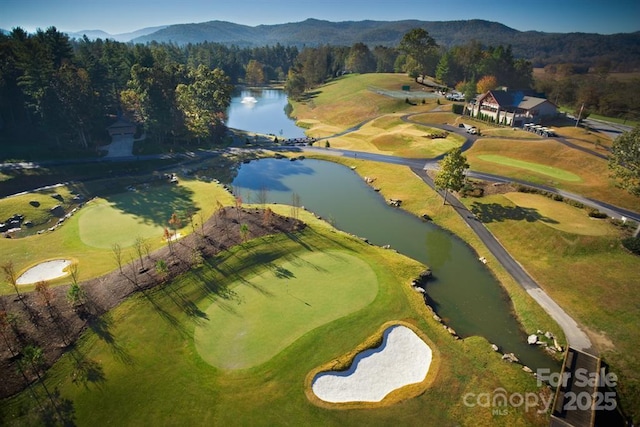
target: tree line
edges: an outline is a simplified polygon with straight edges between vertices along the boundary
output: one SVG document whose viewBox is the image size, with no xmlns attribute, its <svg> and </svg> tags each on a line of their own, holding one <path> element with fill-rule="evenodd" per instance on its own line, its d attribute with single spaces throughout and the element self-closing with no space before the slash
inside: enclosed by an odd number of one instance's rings
<svg viewBox="0 0 640 427">
<path fill-rule="evenodd" d="M 107 40 L 71 39 L 53 27 L 31 33 L 15 27 L 8 35 L 0 35 L 0 134 L 18 137 L 27 142 L 49 137 L 59 146 L 65 144 L 85 149 L 94 148 L 107 141 L 106 127 L 120 115 L 140 125 L 143 132 L 161 142 L 188 142 L 219 139 L 224 131 L 224 121 L 234 85 L 246 78 L 249 63 L 259 64 L 261 76 L 255 83 L 285 78 L 289 66 L 298 55 L 297 48 L 278 45 L 244 49 L 212 43 L 180 46 L 169 44 L 130 44 Z"/>
<path fill-rule="evenodd" d="M 622 94 L 637 93 L 638 80 L 620 83 L 604 78 L 602 71 L 594 79 L 566 73 L 566 67 L 557 67 L 544 78 L 534 82 L 531 62 L 515 58 L 510 46 L 485 46 L 475 41 L 447 49 L 438 45 L 426 30 L 418 28 L 408 31 L 396 47 L 376 46 L 372 49 L 360 42 L 349 46 L 294 47 L 281 45 L 243 48 L 208 42 L 182 45 L 167 43 L 130 44 L 108 40 L 71 39 L 53 27 L 31 33 L 17 27 L 0 39 L 0 136 L 19 136 L 26 143 L 48 138 L 58 145 L 91 150 L 108 141 L 106 128 L 119 114 L 138 124 L 148 137 L 163 143 L 199 143 L 219 140 L 225 131 L 224 122 L 234 85 L 240 83 L 255 85 L 284 80 L 286 92 L 294 98 L 299 98 L 307 91 L 345 73 L 404 72 L 415 78 L 430 75 L 448 87 L 455 87 L 469 98 L 502 85 L 512 89 L 535 89 L 546 94 L 551 101 L 561 105 L 580 106 L 602 114 L 621 117 L 638 115 L 638 100 Z"/>
<path fill-rule="evenodd" d="M 350 47 L 335 47 L 325 46 L 303 49 L 288 73 L 286 87 L 289 94 L 294 97 L 300 97 L 305 91 L 323 83 L 329 79 L 345 73 L 404 72 L 415 78 L 430 76 L 434 77 L 443 85 L 460 89 L 471 97 L 478 92 L 494 89 L 499 85 L 519 89 L 531 89 L 533 85 L 533 69 L 531 63 L 525 60 L 515 58 L 510 46 L 483 47 L 479 42 L 473 42 L 447 49 L 438 45 L 428 32 L 420 28 L 407 31 L 396 48 L 377 46 L 371 50 L 365 43 L 357 43 Z"/>
</svg>

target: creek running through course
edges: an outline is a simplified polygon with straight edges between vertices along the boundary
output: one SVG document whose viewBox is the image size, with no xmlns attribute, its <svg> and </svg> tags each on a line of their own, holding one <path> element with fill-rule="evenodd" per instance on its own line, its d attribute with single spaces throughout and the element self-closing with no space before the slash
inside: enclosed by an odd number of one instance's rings
<svg viewBox="0 0 640 427">
<path fill-rule="evenodd" d="M 508 295 L 471 248 L 458 237 L 434 225 L 397 208 L 392 207 L 360 177 L 347 167 L 327 161 L 316 160 L 290 161 L 286 159 L 262 159 L 241 165 L 232 184 L 236 193 L 248 202 L 256 202 L 260 192 L 266 188 L 268 203 L 291 204 L 294 193 L 299 196 L 300 205 L 331 222 L 339 229 L 367 239 L 378 246 L 390 245 L 395 250 L 424 264 L 432 270 L 434 276 L 427 284 L 427 300 L 444 322 L 463 337 L 478 335 L 499 346 L 501 352 L 515 354 L 523 364 L 533 369 L 546 368 L 556 371 L 560 366 L 538 346 L 527 345 L 526 335 L 512 314 L 512 308 Z M 259 93 L 252 93 L 258 101 L 251 108 L 251 114 L 273 116 L 272 121 L 288 120 L 283 108 L 261 110 Z M 250 128 L 250 121 L 245 121 L 244 131 L 259 131 Z M 264 122 L 264 116 L 256 122 Z"/>
</svg>

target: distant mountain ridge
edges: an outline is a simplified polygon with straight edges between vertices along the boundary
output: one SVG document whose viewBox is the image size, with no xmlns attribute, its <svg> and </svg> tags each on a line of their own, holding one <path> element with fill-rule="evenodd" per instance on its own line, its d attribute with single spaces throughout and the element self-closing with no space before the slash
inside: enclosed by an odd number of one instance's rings
<svg viewBox="0 0 640 427">
<path fill-rule="evenodd" d="M 370 20 L 334 22 L 315 19 L 308 19 L 301 22 L 270 25 L 250 26 L 223 21 L 171 25 L 147 28 L 126 34 L 100 36 L 98 30 L 70 33 L 71 37 L 81 38 L 84 33 L 90 38 L 99 37 L 134 43 L 174 43 L 180 45 L 209 42 L 246 47 L 255 47 L 274 44 L 314 47 L 321 45 L 351 46 L 359 41 L 373 47 L 377 45 L 388 46 L 397 46 L 405 33 L 414 28 L 424 28 L 442 46 L 447 48 L 468 43 L 474 40 L 486 46 L 511 45 L 514 56 L 528 59 L 536 66 L 561 63 L 571 63 L 587 67 L 603 61 L 610 61 L 617 71 L 631 71 L 640 70 L 640 32 L 605 35 L 590 33 L 549 33 L 534 31 L 519 31 L 497 22 L 482 20 L 436 21 L 405 20 L 397 21 L 374 21 Z"/>
<path fill-rule="evenodd" d="M 156 32 L 165 29 L 168 25 L 161 26 L 149 27 L 138 30 L 132 32 L 116 34 L 115 35 L 107 33 L 101 30 L 85 30 L 74 32 L 65 32 L 71 38 L 82 39 L 85 35 L 91 40 L 99 38 L 104 39 L 110 39 L 122 42 L 128 42 L 133 40 Z"/>
</svg>

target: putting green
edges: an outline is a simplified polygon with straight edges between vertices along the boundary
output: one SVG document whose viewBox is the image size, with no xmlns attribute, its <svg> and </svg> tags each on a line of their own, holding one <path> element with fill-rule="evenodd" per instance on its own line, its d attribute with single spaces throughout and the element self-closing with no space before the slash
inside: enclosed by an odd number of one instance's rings
<svg viewBox="0 0 640 427">
<path fill-rule="evenodd" d="M 479 155 L 478 158 L 485 161 L 489 162 L 523 169 L 542 174 L 560 180 L 574 182 L 581 182 L 582 180 L 579 176 L 565 170 L 550 166 L 536 163 L 519 160 L 504 156 L 498 155 L 487 154 L 483 155 Z"/>
<path fill-rule="evenodd" d="M 145 239 L 154 236 L 163 237 L 163 227 L 151 222 L 144 222 L 137 216 L 123 211 L 115 207 L 104 200 L 97 199 L 80 211 L 81 215 L 79 219 L 79 235 L 83 243 L 89 246 L 99 248 L 111 248 L 113 244 L 117 244 L 124 248 L 133 245 L 138 237 Z"/>
<path fill-rule="evenodd" d="M 362 259 L 344 252 L 329 251 L 307 253 L 295 258 L 266 266 L 260 274 L 232 285 L 237 297 L 238 305 L 218 300 L 206 309 L 207 320 L 196 326 L 194 335 L 196 347 L 202 358 L 213 366 L 225 369 L 241 369 L 256 366 L 269 360 L 310 330 L 364 308 L 374 300 L 378 291 L 377 277 L 371 267 Z"/>
</svg>

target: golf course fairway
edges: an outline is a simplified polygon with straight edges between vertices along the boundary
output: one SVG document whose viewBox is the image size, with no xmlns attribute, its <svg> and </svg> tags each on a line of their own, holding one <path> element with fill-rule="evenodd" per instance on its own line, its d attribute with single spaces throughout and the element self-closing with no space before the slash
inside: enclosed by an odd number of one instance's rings
<svg viewBox="0 0 640 427">
<path fill-rule="evenodd" d="M 281 263 L 271 265 L 260 274 L 238 282 L 232 287 L 237 295 L 238 305 L 222 305 L 216 301 L 205 310 L 208 319 L 197 325 L 194 334 L 197 351 L 201 357 L 211 365 L 224 369 L 241 369 L 256 366 L 269 360 L 305 333 L 317 327 L 366 307 L 375 299 L 378 291 L 377 277 L 369 265 L 358 257 L 339 251 L 307 253 Z"/>
</svg>

